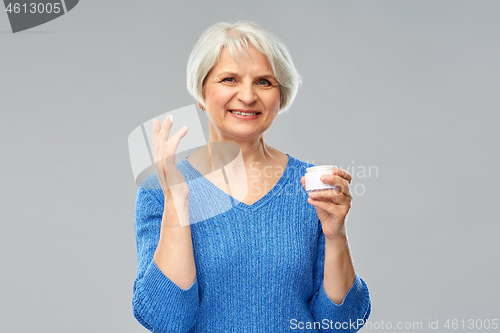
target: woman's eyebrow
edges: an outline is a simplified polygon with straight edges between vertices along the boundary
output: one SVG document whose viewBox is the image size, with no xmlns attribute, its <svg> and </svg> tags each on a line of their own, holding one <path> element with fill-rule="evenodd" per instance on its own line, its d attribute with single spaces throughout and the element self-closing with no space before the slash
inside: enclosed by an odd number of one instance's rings
<svg viewBox="0 0 500 333">
<path fill-rule="evenodd" d="M 261 75 L 257 77 L 265 79 L 271 79 L 277 81 L 275 77 L 276 76 L 274 76 L 270 74 L 265 74 L 267 75 Z"/>
<path fill-rule="evenodd" d="M 217 75 L 217 77 L 228 76 L 233 77 L 237 77 L 240 76 L 236 73 L 232 72 L 229 72 L 225 71 L 227 72 L 222 72 Z M 256 75 L 256 77 L 265 79 L 269 79 L 276 80 L 275 76 L 271 74 L 266 74 L 262 75 Z"/>
<path fill-rule="evenodd" d="M 226 76 L 238 76 L 238 74 L 233 72 L 222 72 L 218 74 L 217 77 Z"/>
</svg>

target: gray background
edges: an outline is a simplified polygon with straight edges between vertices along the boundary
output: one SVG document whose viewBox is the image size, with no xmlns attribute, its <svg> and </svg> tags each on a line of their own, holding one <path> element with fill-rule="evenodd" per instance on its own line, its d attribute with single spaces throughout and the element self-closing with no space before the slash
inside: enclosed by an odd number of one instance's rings
<svg viewBox="0 0 500 333">
<path fill-rule="evenodd" d="M 348 225 L 353 256 L 360 276 L 368 283 L 372 299 L 372 322 L 398 322 L 439 320 L 440 332 L 445 319 L 500 319 L 499 225 L 497 215 L 499 192 L 498 116 L 500 65 L 500 1 L 260 1 L 180 2 L 82 0 L 69 14 L 25 32 L 12 35 L 5 11 L 0 13 L 1 192 L 0 332 L 146 332 L 131 315 L 132 286 L 136 271 L 133 211 L 137 189 L 132 176 L 126 139 L 133 129 L 152 117 L 194 102 L 185 89 L 185 69 L 189 51 L 203 30 L 220 20 L 252 19 L 284 40 L 304 80 L 290 112 L 279 116 L 266 135 L 267 143 L 304 161 L 355 168 L 354 183 L 364 186 L 365 194 L 356 195 Z M 377 166 L 378 174 L 356 177 L 357 170 Z"/>
</svg>

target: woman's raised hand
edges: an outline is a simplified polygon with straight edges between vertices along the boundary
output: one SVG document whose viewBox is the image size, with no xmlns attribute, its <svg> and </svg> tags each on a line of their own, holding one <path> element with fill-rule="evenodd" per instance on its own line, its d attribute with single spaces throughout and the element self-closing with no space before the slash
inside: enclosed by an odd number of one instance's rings
<svg viewBox="0 0 500 333">
<path fill-rule="evenodd" d="M 186 290 L 192 285 L 196 277 L 196 268 L 194 260 L 193 248 L 190 228 L 183 228 L 190 225 L 188 201 L 189 189 L 182 174 L 177 168 L 175 161 L 175 155 L 180 139 L 186 135 L 188 128 L 184 126 L 168 139 L 173 120 L 169 114 L 161 126 L 159 120 L 153 119 L 153 133 L 154 163 L 164 194 L 165 199 L 159 240 L 154 255 L 154 261 L 160 270 L 174 283 L 181 288 Z"/>
<path fill-rule="evenodd" d="M 153 138 L 154 160 L 154 164 L 165 198 L 165 204 L 170 197 L 180 201 L 187 201 L 189 196 L 189 189 L 182 174 L 177 168 L 175 161 L 175 154 L 180 141 L 186 134 L 188 130 L 187 126 L 184 126 L 168 139 L 170 131 L 172 127 L 173 117 L 169 114 L 161 126 L 157 119 L 153 119 Z"/>
</svg>

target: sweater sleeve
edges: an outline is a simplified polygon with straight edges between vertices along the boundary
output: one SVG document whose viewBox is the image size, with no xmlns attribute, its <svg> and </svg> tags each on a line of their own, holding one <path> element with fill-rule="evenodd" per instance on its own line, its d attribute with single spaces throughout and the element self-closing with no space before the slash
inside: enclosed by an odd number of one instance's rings
<svg viewBox="0 0 500 333">
<path fill-rule="evenodd" d="M 350 289 L 345 296 L 341 304 L 337 304 L 332 301 L 326 293 L 323 283 L 325 255 L 325 236 L 320 229 L 318 247 L 318 254 L 314 272 L 314 288 L 315 292 L 309 301 L 309 305 L 314 321 L 323 323 L 328 321 L 328 325 L 321 325 L 326 328 L 320 329 L 320 332 L 340 331 L 341 332 L 358 332 L 367 320 L 371 310 L 371 303 L 367 285 L 356 273 L 354 282 Z"/>
<path fill-rule="evenodd" d="M 135 230 L 138 268 L 133 287 L 133 298 L 132 302 L 134 316 L 144 327 L 153 332 L 187 332 L 195 323 L 196 314 L 199 306 L 198 283 L 197 278 L 187 290 L 182 289 L 165 276 L 157 266 L 153 259 L 154 253 L 158 244 L 163 213 L 163 202 L 153 195 L 154 189 L 146 189 L 141 187 L 138 191 L 135 207 Z"/>
</svg>

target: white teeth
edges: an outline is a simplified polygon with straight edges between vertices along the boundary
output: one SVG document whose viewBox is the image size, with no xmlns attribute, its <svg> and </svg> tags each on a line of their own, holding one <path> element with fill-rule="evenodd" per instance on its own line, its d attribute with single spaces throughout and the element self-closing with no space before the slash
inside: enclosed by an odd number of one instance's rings
<svg viewBox="0 0 500 333">
<path fill-rule="evenodd" d="M 247 113 L 236 111 L 230 111 L 231 113 L 241 115 L 249 116 L 253 115 L 257 115 L 259 113 Z"/>
</svg>

